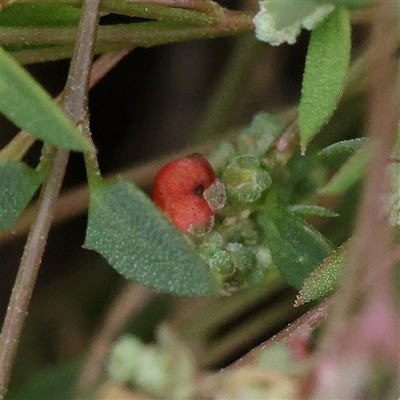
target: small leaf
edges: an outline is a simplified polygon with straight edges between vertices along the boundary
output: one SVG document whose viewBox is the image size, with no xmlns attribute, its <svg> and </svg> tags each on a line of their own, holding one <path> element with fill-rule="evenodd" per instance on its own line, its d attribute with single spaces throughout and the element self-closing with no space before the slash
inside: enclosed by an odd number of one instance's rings
<svg viewBox="0 0 400 400">
<path fill-rule="evenodd" d="M 0 46 L 0 111 L 12 122 L 32 135 L 40 139 L 57 146 L 67 148 L 78 151 L 93 150 L 93 147 L 88 139 L 78 130 L 74 124 L 35 80 L 6 52 Z"/>
<path fill-rule="evenodd" d="M 12 229 L 20 215 L 23 211 L 42 182 L 42 175 L 20 162 L 0 159 L 0 230 L 7 229 Z"/>
<path fill-rule="evenodd" d="M 215 295 L 219 293 L 214 281 L 200 257 L 189 245 L 182 234 L 175 229 L 162 215 L 148 198 L 137 188 L 132 183 L 121 181 L 112 185 L 101 185 L 91 188 L 88 226 L 84 247 L 96 251 L 106 258 L 110 265 L 126 278 L 135 280 L 140 284 L 150 286 L 157 290 L 182 295 Z"/>
<path fill-rule="evenodd" d="M 258 222 L 263 229 L 266 236 L 268 246 L 274 263 L 288 283 L 297 289 L 301 288 L 304 280 L 332 251 L 333 248 L 330 242 L 325 238 L 316 230 L 301 219 L 290 213 L 276 204 L 267 204 L 266 212 L 258 216 Z"/>
<path fill-rule="evenodd" d="M 342 193 L 354 184 L 357 180 L 361 178 L 364 173 L 370 157 L 371 153 L 371 146 L 367 145 L 362 147 L 357 151 L 344 163 L 340 169 L 329 182 L 326 186 L 320 189 L 319 193 L 325 195 L 334 195 Z"/>
<path fill-rule="evenodd" d="M 287 208 L 292 213 L 301 218 L 306 218 L 311 216 L 324 217 L 337 217 L 340 215 L 333 211 L 320 206 L 314 205 L 294 205 Z"/>
<path fill-rule="evenodd" d="M 348 240 L 321 263 L 316 270 L 311 273 L 309 277 L 304 280 L 303 286 L 297 296 L 295 303 L 295 307 L 297 307 L 313 300 L 330 295 L 332 293 L 337 289 L 347 254 L 350 241 Z"/>
<path fill-rule="evenodd" d="M 351 156 L 368 142 L 368 138 L 356 138 L 335 143 L 323 149 L 318 153 L 318 157 L 327 167 L 332 168 L 338 168 Z"/>
<path fill-rule="evenodd" d="M 335 9 L 322 24 L 312 31 L 308 49 L 302 87 L 302 95 L 299 107 L 299 121 L 301 144 L 303 151 L 307 144 L 329 119 L 333 113 L 340 98 L 344 81 L 349 65 L 351 43 L 350 32 L 349 13 L 344 9 Z"/>
</svg>

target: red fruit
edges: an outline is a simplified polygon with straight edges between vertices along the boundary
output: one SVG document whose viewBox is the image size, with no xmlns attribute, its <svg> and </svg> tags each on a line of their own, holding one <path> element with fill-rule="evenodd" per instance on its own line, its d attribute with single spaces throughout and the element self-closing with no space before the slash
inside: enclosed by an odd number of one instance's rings
<svg viewBox="0 0 400 400">
<path fill-rule="evenodd" d="M 211 166 L 205 158 L 200 154 L 194 153 L 165 165 L 157 174 L 153 185 L 152 198 L 158 208 L 164 212 L 178 229 L 183 232 L 188 232 L 194 228 L 212 223 L 215 211 L 211 209 L 203 195 L 204 190 L 206 189 L 216 181 L 216 176 Z"/>
</svg>

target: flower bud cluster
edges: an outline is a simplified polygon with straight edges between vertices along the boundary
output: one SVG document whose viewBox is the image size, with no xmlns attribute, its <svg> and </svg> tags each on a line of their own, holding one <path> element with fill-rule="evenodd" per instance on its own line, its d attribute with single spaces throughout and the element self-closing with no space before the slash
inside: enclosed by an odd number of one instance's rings
<svg viewBox="0 0 400 400">
<path fill-rule="evenodd" d="M 212 231 L 207 235 L 188 238 L 195 243 L 196 249 L 220 283 L 223 288 L 229 291 L 239 288 L 262 283 L 270 278 L 274 279 L 279 274 L 272 262 L 268 247 L 265 243 L 265 238 L 257 227 L 255 215 L 263 206 L 263 197 L 272 183 L 272 179 L 263 158 L 283 127 L 275 122 L 267 113 L 260 113 L 254 117 L 252 123 L 244 129 L 234 144 L 223 142 L 208 159 L 225 190 L 214 186 L 204 192 L 204 196 L 212 209 L 214 203 L 225 203 L 224 207 L 215 215 L 215 221 Z M 222 192 L 223 201 L 219 200 Z"/>
</svg>

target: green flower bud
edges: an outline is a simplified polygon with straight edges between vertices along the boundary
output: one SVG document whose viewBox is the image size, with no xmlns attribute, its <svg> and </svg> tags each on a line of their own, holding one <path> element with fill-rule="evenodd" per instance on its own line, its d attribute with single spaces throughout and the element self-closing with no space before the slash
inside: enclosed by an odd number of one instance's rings
<svg viewBox="0 0 400 400">
<path fill-rule="evenodd" d="M 224 243 L 224 239 L 220 233 L 216 232 L 214 232 L 209 236 L 205 237 L 205 241 L 198 248 L 200 254 L 205 260 L 208 264 L 208 259 L 212 257 L 216 251 L 221 249 Z"/>
<path fill-rule="evenodd" d="M 235 270 L 244 270 L 251 267 L 253 259 L 252 254 L 243 244 L 239 243 L 229 243 L 226 247 L 232 261 Z"/>
<path fill-rule="evenodd" d="M 224 184 L 217 178 L 208 188 L 204 190 L 203 195 L 208 205 L 213 212 L 217 212 L 221 210 L 224 206 L 226 201 L 226 193 Z"/>
<path fill-rule="evenodd" d="M 230 164 L 225 172 L 223 181 L 224 181 L 228 197 L 239 202 L 244 203 L 254 202 L 260 198 L 265 189 L 269 187 L 272 181 L 268 172 L 261 168 L 260 163 L 254 156 L 241 156 L 237 158 Z"/>
<path fill-rule="evenodd" d="M 228 251 L 224 250 L 219 250 L 214 253 L 212 257 L 209 258 L 208 263 L 212 272 L 216 273 L 225 277 L 231 275 L 234 271 L 234 266 L 232 260 Z"/>
</svg>

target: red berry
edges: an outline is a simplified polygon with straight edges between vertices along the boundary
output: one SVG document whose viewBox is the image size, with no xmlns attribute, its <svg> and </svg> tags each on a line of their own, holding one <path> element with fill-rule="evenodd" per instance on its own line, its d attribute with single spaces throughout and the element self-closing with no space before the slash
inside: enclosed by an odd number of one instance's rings
<svg viewBox="0 0 400 400">
<path fill-rule="evenodd" d="M 164 212 L 178 229 L 183 232 L 187 232 L 196 227 L 212 223 L 212 219 L 215 213 L 210 207 L 203 195 L 204 190 L 206 189 L 216 181 L 216 176 L 211 166 L 205 158 L 200 154 L 194 153 L 166 164 L 157 174 L 153 185 L 152 198 L 158 208 Z"/>
</svg>

